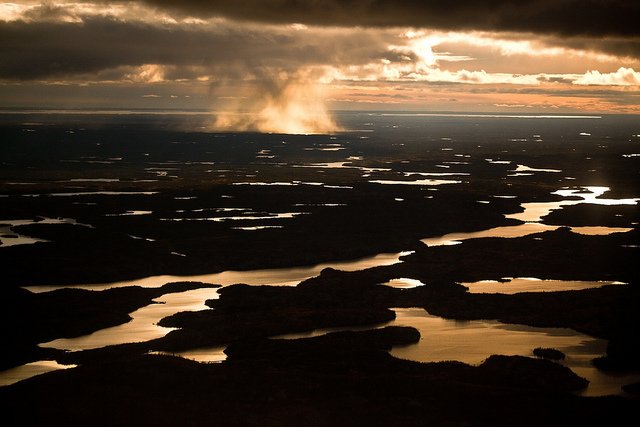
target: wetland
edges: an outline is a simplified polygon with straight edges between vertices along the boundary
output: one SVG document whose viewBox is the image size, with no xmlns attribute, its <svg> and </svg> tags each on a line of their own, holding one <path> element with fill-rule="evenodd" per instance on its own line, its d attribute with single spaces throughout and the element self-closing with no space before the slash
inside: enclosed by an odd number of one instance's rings
<svg viewBox="0 0 640 427">
<path fill-rule="evenodd" d="M 216 133 L 200 128 L 205 117 L 25 114 L 0 114 L 3 166 L 0 171 L 2 300 L 7 308 L 0 314 L 5 346 L 0 363 L 0 396 L 10 424 L 78 423 L 91 412 L 103 414 L 97 424 L 220 425 L 294 425 L 303 416 L 311 425 L 344 424 L 464 425 L 572 425 L 604 423 L 636 413 L 640 367 L 640 292 L 638 287 L 640 171 L 638 124 L 631 115 L 581 118 L 431 115 L 342 112 L 338 116 L 346 130 L 332 135 Z M 553 348 L 567 356 L 558 362 L 535 356 L 535 348 Z M 367 126 L 367 139 L 349 131 Z M 536 406 L 536 413 L 524 421 L 520 415 Z"/>
</svg>

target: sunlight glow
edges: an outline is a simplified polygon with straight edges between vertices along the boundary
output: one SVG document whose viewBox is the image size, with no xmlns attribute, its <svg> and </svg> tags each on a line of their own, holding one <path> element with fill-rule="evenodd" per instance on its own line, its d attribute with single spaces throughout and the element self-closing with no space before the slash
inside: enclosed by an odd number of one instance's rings
<svg viewBox="0 0 640 427">
<path fill-rule="evenodd" d="M 232 109 L 217 114 L 214 125 L 215 129 L 221 131 L 255 131 L 271 133 L 302 134 L 324 134 L 339 131 L 339 127 L 332 118 L 324 101 L 321 85 L 300 78 L 288 79 L 283 80 L 269 82 L 270 90 L 266 90 L 260 84 L 253 88 L 253 93 L 240 99 Z"/>
<path fill-rule="evenodd" d="M 0 3 L 0 21 L 10 22 L 19 19 L 29 7 L 29 6 L 23 4 L 7 3 Z"/>
</svg>

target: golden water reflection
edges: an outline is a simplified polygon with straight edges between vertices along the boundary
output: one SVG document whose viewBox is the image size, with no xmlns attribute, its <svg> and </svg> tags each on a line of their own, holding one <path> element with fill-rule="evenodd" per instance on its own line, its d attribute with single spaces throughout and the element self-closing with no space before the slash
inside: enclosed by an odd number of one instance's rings
<svg viewBox="0 0 640 427">
<path fill-rule="evenodd" d="M 65 288 L 76 288 L 94 290 L 103 290 L 112 288 L 129 286 L 158 287 L 170 282 L 183 281 L 193 281 L 218 284 L 225 286 L 238 283 L 253 285 L 262 285 L 293 286 L 306 279 L 317 276 L 324 268 L 333 268 L 345 271 L 356 271 L 372 267 L 390 265 L 400 262 L 400 257 L 411 254 L 412 250 L 396 253 L 385 253 L 365 258 L 349 261 L 324 263 L 313 266 L 286 268 L 263 269 L 244 271 L 236 271 L 232 270 L 211 274 L 184 276 L 164 275 L 152 276 L 139 279 L 97 284 L 87 284 L 63 286 Z M 35 293 L 46 292 L 62 288 L 58 286 L 30 286 L 26 288 Z"/>
<path fill-rule="evenodd" d="M 588 186 L 581 189 L 562 189 L 552 193 L 564 197 L 578 197 L 578 200 L 564 200 L 556 202 L 542 202 L 522 203 L 523 212 L 504 216 L 505 218 L 523 221 L 521 225 L 499 227 L 473 232 L 450 233 L 445 235 L 423 239 L 420 241 L 430 246 L 442 246 L 458 244 L 467 239 L 498 237 L 503 238 L 510 238 L 523 237 L 531 234 L 557 230 L 561 226 L 542 224 L 541 220 L 552 211 L 560 209 L 565 206 L 587 203 L 609 206 L 620 205 L 632 205 L 637 204 L 640 198 L 620 199 L 604 199 L 600 197 L 608 191 L 610 187 Z M 574 233 L 586 235 L 606 235 L 631 231 L 634 228 L 593 226 L 570 227 Z"/>
<path fill-rule="evenodd" d="M 626 285 L 626 283 L 617 281 L 588 281 L 566 280 L 551 280 L 547 279 L 543 280 L 536 278 L 522 277 L 516 278 L 505 278 L 501 281 L 491 280 L 484 280 L 473 282 L 462 282 L 461 284 L 465 286 L 469 289 L 469 293 L 489 293 L 512 294 L 523 292 L 551 292 L 560 291 L 581 290 L 601 287 L 607 285 Z"/>
<path fill-rule="evenodd" d="M 565 352 L 568 356 L 565 364 L 592 382 L 585 394 L 592 395 L 620 393 L 620 385 L 632 382 L 627 376 L 617 377 L 598 371 L 589 362 L 604 352 L 606 343 L 568 329 L 546 329 L 504 324 L 494 321 L 453 321 L 429 315 L 423 309 L 396 309 L 397 319 L 387 325 L 413 326 L 421 331 L 422 337 L 417 345 L 393 348 L 392 354 L 398 357 L 421 361 L 454 360 L 477 364 L 492 354 L 520 355 L 529 356 L 534 347 L 553 347 Z M 401 257 L 412 252 L 382 254 L 353 261 L 326 263 L 308 267 L 301 267 L 244 271 L 227 271 L 212 274 L 185 276 L 160 275 L 140 279 L 99 284 L 86 284 L 65 287 L 99 290 L 127 286 L 158 287 L 173 281 L 195 281 L 228 285 L 236 283 L 294 286 L 306 279 L 317 276 L 326 267 L 349 271 L 353 271 L 398 263 Z M 162 318 L 181 311 L 193 311 L 208 308 L 202 303 L 207 299 L 216 298 L 218 294 L 215 289 L 197 289 L 189 292 L 166 295 L 154 301 L 164 304 L 151 304 L 130 314 L 133 320 L 129 323 L 105 329 L 83 337 L 56 340 L 41 345 L 61 349 L 80 350 L 130 342 L 146 341 L 164 336 L 171 329 L 159 327 L 156 323 Z M 585 187 L 585 191 L 565 189 L 553 193 L 565 197 L 578 196 L 579 200 L 539 203 L 523 203 L 524 212 L 506 217 L 526 221 L 521 225 L 495 228 L 471 233 L 455 233 L 421 240 L 428 245 L 456 244 L 466 239 L 484 237 L 518 237 L 559 228 L 539 223 L 552 210 L 579 203 L 595 203 L 604 205 L 636 204 L 640 199 L 600 199 L 608 187 Z M 198 361 L 222 361 L 225 357 L 221 347 L 179 353 L 178 355 Z M 573 231 L 584 234 L 607 234 L 632 230 L 628 228 L 594 227 L 574 227 Z M 281 338 L 296 338 L 314 336 L 337 330 L 371 329 L 365 328 L 333 328 L 281 336 Z M 396 279 L 383 285 L 401 288 L 415 287 L 423 283 L 409 279 Z M 27 288 L 34 292 L 44 292 L 61 288 L 54 286 L 34 286 Z M 529 278 L 512 279 L 518 287 L 518 280 L 526 282 L 523 289 L 538 290 Z M 579 288 L 589 282 L 573 282 Z"/>
<path fill-rule="evenodd" d="M 387 281 L 389 282 L 382 283 L 382 285 L 398 289 L 409 289 L 421 286 L 425 286 L 425 284 L 419 280 L 408 278 L 399 278 L 395 279 Z"/>
<path fill-rule="evenodd" d="M 44 360 L 46 361 L 41 361 L 33 362 L 4 371 L 0 373 L 0 386 L 10 385 L 22 380 L 28 378 L 45 373 L 61 369 L 66 369 L 73 368 L 77 365 L 62 365 L 54 361 Z"/>
<path fill-rule="evenodd" d="M 209 347 L 176 352 L 152 352 L 149 354 L 163 354 L 181 357 L 187 359 L 203 363 L 220 363 L 226 360 L 227 356 L 224 352 L 227 346 L 212 346 L 214 347 Z"/>
<path fill-rule="evenodd" d="M 622 394 L 621 386 L 640 380 L 640 373 L 613 374 L 597 370 L 590 361 L 606 352 L 606 341 L 588 336 L 567 328 L 538 328 L 522 325 L 506 324 L 493 320 L 481 320 L 465 321 L 451 320 L 431 315 L 421 308 L 395 308 L 396 319 L 387 325 L 392 326 L 410 326 L 420 330 L 421 338 L 417 344 L 392 348 L 391 354 L 397 358 L 423 362 L 432 362 L 456 360 L 477 366 L 492 354 L 509 355 L 532 356 L 532 350 L 537 347 L 554 348 L 564 352 L 567 358 L 561 363 L 591 382 L 581 394 L 591 396 Z"/>
<path fill-rule="evenodd" d="M 514 324 L 505 324 L 495 320 L 477 320 L 467 321 L 453 320 L 431 315 L 421 308 L 395 308 L 396 319 L 390 322 L 373 326 L 324 328 L 311 331 L 276 336 L 271 338 L 288 339 L 308 338 L 324 335 L 331 332 L 350 331 L 359 331 L 390 326 L 406 326 L 416 328 L 421 336 L 419 343 L 394 347 L 389 353 L 397 358 L 421 362 L 459 361 L 473 365 L 478 365 L 491 355 L 515 355 L 533 357 L 533 349 L 538 347 L 555 348 L 565 353 L 566 359 L 561 363 L 591 382 L 581 394 L 591 396 L 622 394 L 621 386 L 640 380 L 640 372 L 617 374 L 599 371 L 590 362 L 605 353 L 607 342 L 567 328 L 539 328 Z"/>
<path fill-rule="evenodd" d="M 42 344 L 39 346 L 73 351 L 90 349 L 113 345 L 136 342 L 141 342 L 163 337 L 174 328 L 162 327 L 156 324 L 163 318 L 184 311 L 197 311 L 210 308 L 203 303 L 208 299 L 218 299 L 217 289 L 202 288 L 184 292 L 167 294 L 154 300 L 156 303 L 141 308 L 130 314 L 132 320 L 124 324 L 100 330 L 88 335 L 74 338 L 62 338 Z"/>
</svg>

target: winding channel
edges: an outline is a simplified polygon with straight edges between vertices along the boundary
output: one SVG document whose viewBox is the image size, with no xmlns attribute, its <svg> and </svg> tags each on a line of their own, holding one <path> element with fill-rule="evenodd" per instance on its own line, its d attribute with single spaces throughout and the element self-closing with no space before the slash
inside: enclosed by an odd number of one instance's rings
<svg viewBox="0 0 640 427">
<path fill-rule="evenodd" d="M 418 344 L 395 348 L 390 352 L 396 357 L 419 361 L 457 360 L 476 365 L 492 354 L 520 355 L 529 356 L 534 347 L 555 347 L 567 353 L 566 365 L 591 382 L 583 394 L 592 395 L 619 394 L 621 385 L 640 380 L 640 373 L 613 375 L 596 370 L 589 361 L 605 352 L 606 341 L 584 335 L 570 329 L 540 328 L 507 324 L 489 320 L 460 322 L 433 316 L 422 309 L 395 309 L 397 319 L 385 325 L 413 326 L 420 331 L 422 338 Z M 97 331 L 89 335 L 68 339 L 59 339 L 39 345 L 73 351 L 124 343 L 145 341 L 161 337 L 171 330 L 157 325 L 160 319 L 181 311 L 194 311 L 207 309 L 203 301 L 219 297 L 216 289 L 197 289 L 181 293 L 169 294 L 155 299 L 154 303 L 130 313 L 132 320 L 125 324 Z M 158 287 L 172 281 L 195 281 L 220 284 L 224 286 L 235 284 L 294 286 L 304 280 L 316 276 L 326 267 L 349 271 L 354 271 L 401 262 L 400 258 L 410 252 L 380 254 L 360 260 L 319 264 L 315 266 L 245 271 L 228 271 L 212 274 L 185 276 L 161 275 L 140 279 L 98 284 L 75 285 L 63 287 L 97 290 L 129 286 Z M 605 205 L 637 204 L 640 199 L 605 199 L 600 197 L 610 189 L 606 187 L 582 187 L 582 190 L 564 189 L 552 193 L 566 198 L 557 202 L 523 203 L 524 212 L 505 216 L 523 221 L 522 225 L 501 227 L 470 233 L 454 233 L 421 240 L 429 246 L 459 244 L 468 239 L 488 237 L 518 237 L 559 228 L 542 223 L 542 218 L 551 212 L 564 206 L 586 203 Z M 522 285 L 528 291 L 582 289 L 620 282 L 596 282 L 552 281 L 553 285 L 533 278 L 508 278 L 519 292 Z M 69 368 L 52 361 L 39 361 L 20 366 L 0 373 L 0 385 L 7 385 L 51 370 Z M 197 361 L 216 362 L 224 360 L 223 346 L 207 349 L 196 349 L 178 354 Z M 514 292 L 508 289 L 509 284 L 494 282 L 479 282 L 468 285 L 472 292 Z M 592 227 L 571 227 L 576 234 L 603 235 L 633 230 L 631 228 Z M 305 334 L 286 335 L 280 338 L 292 338 L 314 336 L 336 330 L 354 330 L 355 327 L 312 331 Z M 402 288 L 422 285 L 413 279 L 398 279 L 386 285 Z M 28 290 L 37 293 L 60 289 L 60 286 L 29 286 Z M 477 289 L 472 289 L 477 283 L 481 283 Z"/>
</svg>

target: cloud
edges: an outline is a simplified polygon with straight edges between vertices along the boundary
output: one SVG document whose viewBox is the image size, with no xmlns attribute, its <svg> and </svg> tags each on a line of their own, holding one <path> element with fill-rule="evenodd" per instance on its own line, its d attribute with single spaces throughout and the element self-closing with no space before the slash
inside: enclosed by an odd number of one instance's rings
<svg viewBox="0 0 640 427">
<path fill-rule="evenodd" d="M 235 20 L 240 26 L 258 22 L 268 25 L 287 25 L 294 29 L 305 30 L 312 26 L 352 28 L 356 27 L 385 28 L 409 28 L 445 31 L 503 33 L 505 42 L 510 37 L 516 37 L 511 45 L 501 44 L 504 53 L 515 52 L 547 54 L 559 46 L 584 51 L 602 52 L 619 56 L 640 57 L 640 32 L 634 19 L 640 12 L 638 2 L 619 0 L 493 0 L 482 2 L 463 0 L 444 5 L 441 1 L 424 1 L 364 0 L 360 1 L 326 0 L 299 1 L 283 0 L 220 0 L 214 1 L 192 0 L 157 0 L 114 2 L 107 0 L 59 0 L 40 4 L 36 2 L 0 3 L 0 21 L 21 20 L 27 22 L 81 22 L 88 17 L 110 17 L 121 20 L 151 23 L 195 24 L 227 19 Z M 537 40 L 535 45 L 528 45 L 523 36 Z"/>
<path fill-rule="evenodd" d="M 304 93 L 300 88 L 303 80 L 309 84 L 328 83 L 342 80 L 387 82 L 412 81 L 434 84 L 454 84 L 485 85 L 508 84 L 536 86 L 543 84 L 633 84 L 637 75 L 632 69 L 621 69 L 612 74 L 597 72 L 548 74 L 540 70 L 532 72 L 507 72 L 513 55 L 525 56 L 532 48 L 534 57 L 581 56 L 580 51 L 561 48 L 540 48 L 545 42 L 488 33 L 469 33 L 414 31 L 391 29 L 335 28 L 254 24 L 223 20 L 197 22 L 186 25 L 182 22 L 122 20 L 114 16 L 80 15 L 76 13 L 73 20 L 18 21 L 0 22 L 0 49 L 4 54 L 0 67 L 0 78 L 23 80 L 107 81 L 146 84 L 187 81 L 209 82 L 213 96 L 233 96 L 232 90 L 239 89 L 239 82 L 245 82 L 245 87 L 262 88 L 270 85 L 292 93 Z M 490 57 L 494 64 L 501 61 L 504 71 L 487 71 L 483 68 L 474 68 L 475 58 L 461 54 L 469 46 L 475 49 L 474 55 Z M 58 9 L 51 8 L 57 16 L 67 16 Z M 463 69 L 457 67 L 459 63 L 470 64 Z M 291 81 L 273 76 L 287 76 Z M 38 9 L 39 14 L 50 9 Z"/>
<path fill-rule="evenodd" d="M 140 66 L 144 64 L 192 63 L 194 54 L 202 57 L 206 53 L 201 38 L 197 33 L 182 29 L 161 28 L 141 23 L 125 23 L 110 19 L 90 18 L 81 23 L 43 22 L 26 23 L 20 22 L 0 23 L 0 50 L 4 51 L 3 60 L 0 64 L 0 78 L 29 80 L 97 73 L 104 70 L 121 66 Z M 175 48 L 178 42 L 185 47 L 182 51 Z"/>
<path fill-rule="evenodd" d="M 546 44 L 551 47 L 558 46 L 574 47 L 579 50 L 609 53 L 622 56 L 640 57 L 640 27 L 636 19 L 640 14 L 640 2 L 627 0 L 489 0 L 485 1 L 469 0 L 458 0 L 454 2 L 444 2 L 440 0 L 363 0 L 359 1 L 331 0 L 295 1 L 285 0 L 221 0 L 213 1 L 191 0 L 146 0 L 146 3 L 174 13 L 198 16 L 222 16 L 240 21 L 253 21 L 279 24 L 298 23 L 321 26 L 390 28 L 397 27 L 465 32 L 478 31 L 527 34 L 546 38 Z M 542 46 L 529 46 L 520 42 L 520 46 L 512 45 L 513 49 L 533 47 L 538 51 Z"/>
<path fill-rule="evenodd" d="M 640 73 L 631 68 L 620 67 L 616 72 L 608 73 L 602 73 L 596 70 L 589 71 L 579 78 L 573 81 L 573 84 L 580 85 L 597 85 L 620 86 L 634 86 L 632 85 L 640 86 Z"/>
<path fill-rule="evenodd" d="M 157 0 L 116 2 L 61 0 L 42 3 L 0 4 L 0 92 L 17 94 L 10 86 L 34 87 L 66 84 L 72 97 L 82 92 L 92 99 L 103 100 L 107 85 L 130 88 L 132 98 L 141 103 L 145 94 L 159 94 L 153 105 L 172 99 L 169 94 L 200 94 L 199 105 L 207 104 L 230 113 L 218 116 L 216 127 L 273 131 L 272 122 L 288 122 L 293 132 L 312 133 L 314 129 L 335 130 L 322 98 L 340 101 L 340 86 L 350 86 L 341 99 L 377 104 L 419 102 L 426 104 L 449 99 L 448 90 L 460 104 L 477 102 L 485 95 L 484 105 L 535 105 L 516 96 L 532 97 L 537 89 L 550 95 L 571 89 L 593 91 L 590 85 L 621 90 L 619 103 L 637 99 L 640 58 L 640 35 L 623 20 L 612 21 L 606 17 L 624 12 L 630 16 L 638 9 L 637 2 L 555 0 L 551 1 L 522 1 L 490 0 L 480 5 L 467 0 L 454 3 L 377 0 L 354 1 L 290 0 L 180 1 Z M 355 87 L 371 85 L 359 96 Z M 89 95 L 100 87 L 100 95 Z M 588 96 L 603 97 L 591 91 Z M 407 91 L 392 93 L 399 87 Z M 514 94 L 505 100 L 502 94 Z"/>
<path fill-rule="evenodd" d="M 622 58 L 640 58 L 640 36 L 628 37 L 615 37 L 611 36 L 601 37 L 582 37 L 578 36 L 572 37 L 552 37 L 546 36 L 540 38 L 540 42 L 550 46 L 559 46 L 571 49 L 575 52 L 596 53 L 602 53 L 616 56 Z"/>
<path fill-rule="evenodd" d="M 192 0 L 145 0 L 151 5 L 195 16 L 226 16 L 234 19 L 276 23 L 301 23 L 309 25 L 335 26 L 406 27 L 433 28 L 451 30 L 477 30 L 530 32 L 551 34 L 637 37 L 640 32 L 636 19 L 640 14 L 640 2 L 627 0 L 488 0 L 480 2 L 475 0 L 458 0 L 454 2 L 444 2 L 440 0 L 363 0 L 359 1 L 331 0 L 220 0 L 214 1 Z"/>
<path fill-rule="evenodd" d="M 218 22 L 211 24 L 152 23 L 136 21 L 124 21 L 112 17 L 91 16 L 82 18 L 82 22 L 26 22 L 22 21 L 0 22 L 0 51 L 4 52 L 0 66 L 0 78 L 28 80 L 94 74 L 104 70 L 127 66 L 136 67 L 151 64 L 176 67 L 171 75 L 165 73 L 166 78 L 195 78 L 192 72 L 197 71 L 219 78 L 234 76 L 252 78 L 253 70 L 270 67 L 292 71 L 304 66 L 322 66 L 335 63 L 361 64 L 374 58 L 387 56 L 393 59 L 396 55 L 387 48 L 395 32 L 365 30 L 327 29 L 295 30 L 291 28 L 243 25 L 233 22 Z"/>
<path fill-rule="evenodd" d="M 137 67 L 131 73 L 127 73 L 123 76 L 125 80 L 137 83 L 155 83 L 164 81 L 165 71 L 162 66 L 155 64 L 147 64 Z"/>
<path fill-rule="evenodd" d="M 213 81 L 235 76 L 240 79 L 252 79 L 254 69 L 270 68 L 292 72 L 307 67 L 333 67 L 339 70 L 333 75 L 353 75 L 356 68 L 359 79 L 401 80 L 412 73 L 426 81 L 465 81 L 470 83 L 489 82 L 482 70 L 491 75 L 522 75 L 546 72 L 530 69 L 548 58 L 569 57 L 573 59 L 614 63 L 620 58 L 594 53 L 594 49 L 610 49 L 640 57 L 640 44 L 620 37 L 601 39 L 592 43 L 585 37 L 558 37 L 486 32 L 443 32 L 402 28 L 373 28 L 311 27 L 299 24 L 269 25 L 214 18 L 207 20 L 175 16 L 137 4 L 96 5 L 92 3 L 66 3 L 62 5 L 38 5 L 21 9 L 18 19 L 0 22 L 0 51 L 4 52 L 0 66 L 0 79 L 34 80 L 50 78 L 80 80 L 105 79 L 152 83 L 164 80 L 190 80 Z M 292 2 L 294 8 L 313 8 L 323 1 Z M 354 2 L 328 2 L 330 8 L 345 8 Z M 371 2 L 361 2 L 359 7 L 369 10 Z M 564 61 L 562 67 L 567 68 L 578 61 Z M 469 71 L 455 69 L 461 61 Z M 509 79 L 514 82 L 524 82 L 522 77 Z M 636 67 L 636 60 L 622 64 Z M 280 8 L 282 2 L 266 2 Z M 222 8 L 227 2 L 212 2 Z M 445 73 L 432 72 L 443 67 Z M 591 67 L 566 72 L 580 72 Z M 194 8 L 196 1 L 185 5 Z M 517 62 L 509 58 L 518 55 Z M 154 70 L 139 68 L 153 66 Z"/>
</svg>

